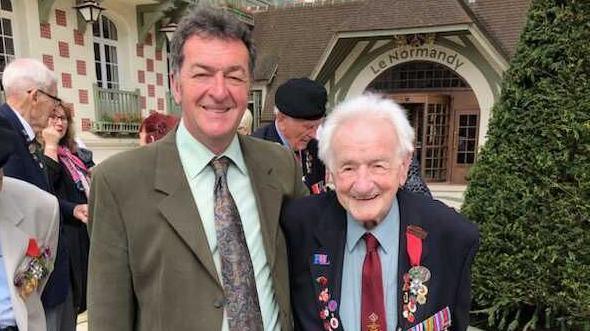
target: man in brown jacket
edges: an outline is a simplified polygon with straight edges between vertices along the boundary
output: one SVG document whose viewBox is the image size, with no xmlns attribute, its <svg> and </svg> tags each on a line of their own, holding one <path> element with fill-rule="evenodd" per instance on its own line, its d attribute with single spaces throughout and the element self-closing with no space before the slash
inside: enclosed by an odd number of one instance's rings
<svg viewBox="0 0 590 331">
<path fill-rule="evenodd" d="M 285 242 L 278 221 L 282 201 L 307 194 L 301 179 L 301 172 L 293 156 L 276 144 L 235 134 L 246 107 L 255 57 L 249 29 L 227 14 L 207 9 L 191 10 L 180 23 L 171 44 L 171 91 L 182 109 L 182 119 L 177 129 L 158 142 L 116 156 L 100 164 L 94 171 L 90 204 L 90 224 L 91 239 L 89 281 L 89 328 L 95 330 L 292 330 Z"/>
</svg>

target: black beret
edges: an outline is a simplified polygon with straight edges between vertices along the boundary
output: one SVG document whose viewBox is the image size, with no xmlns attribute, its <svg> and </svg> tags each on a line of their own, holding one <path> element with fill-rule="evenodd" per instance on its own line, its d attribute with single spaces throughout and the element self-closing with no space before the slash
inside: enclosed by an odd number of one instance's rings
<svg viewBox="0 0 590 331">
<path fill-rule="evenodd" d="M 326 111 L 327 93 L 325 88 L 320 84 L 307 78 L 291 79 L 279 86 L 275 94 L 275 104 L 279 111 L 284 114 L 294 118 L 310 120 L 315 120 L 323 117 Z"/>
<path fill-rule="evenodd" d="M 1 117 L 0 118 L 0 168 L 2 168 L 8 160 L 12 154 L 14 150 L 16 142 L 18 137 L 7 120 Z"/>
</svg>

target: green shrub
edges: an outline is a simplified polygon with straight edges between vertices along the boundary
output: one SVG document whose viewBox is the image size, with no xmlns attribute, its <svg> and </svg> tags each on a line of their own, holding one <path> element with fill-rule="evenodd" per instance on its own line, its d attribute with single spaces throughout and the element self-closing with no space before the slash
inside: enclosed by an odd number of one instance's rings
<svg viewBox="0 0 590 331">
<path fill-rule="evenodd" d="M 482 244 L 473 268 L 473 293 L 476 316 L 485 318 L 490 330 L 525 330 L 547 328 L 558 330 L 590 330 L 590 0 L 568 1 L 532 0 L 526 25 L 510 67 L 505 74 L 501 97 L 493 109 L 486 142 L 472 171 L 462 212 L 480 225 Z"/>
</svg>

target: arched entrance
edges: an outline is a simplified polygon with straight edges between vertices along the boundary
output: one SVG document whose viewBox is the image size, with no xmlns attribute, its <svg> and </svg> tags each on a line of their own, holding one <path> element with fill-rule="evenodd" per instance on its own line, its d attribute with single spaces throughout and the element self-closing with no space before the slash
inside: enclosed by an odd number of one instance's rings
<svg viewBox="0 0 590 331">
<path fill-rule="evenodd" d="M 424 61 L 412 61 L 393 66 L 384 71 L 368 85 L 367 90 L 386 94 L 407 109 L 410 122 L 416 131 L 415 156 L 420 160 L 422 176 L 428 182 L 446 182 L 456 184 L 465 184 L 468 170 L 475 161 L 475 157 L 477 150 L 480 110 L 474 93 L 466 81 L 448 67 L 434 62 Z"/>
</svg>

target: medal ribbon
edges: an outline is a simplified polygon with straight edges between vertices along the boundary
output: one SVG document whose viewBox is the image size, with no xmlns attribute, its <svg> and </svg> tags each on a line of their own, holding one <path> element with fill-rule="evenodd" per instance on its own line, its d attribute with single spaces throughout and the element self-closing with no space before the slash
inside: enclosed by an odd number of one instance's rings
<svg viewBox="0 0 590 331">
<path fill-rule="evenodd" d="M 406 231 L 407 248 L 407 252 L 409 257 L 411 266 L 416 266 L 420 265 L 420 263 L 422 252 L 422 239 L 410 231 Z"/>
</svg>

